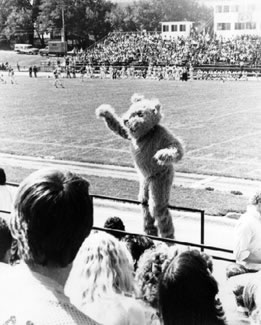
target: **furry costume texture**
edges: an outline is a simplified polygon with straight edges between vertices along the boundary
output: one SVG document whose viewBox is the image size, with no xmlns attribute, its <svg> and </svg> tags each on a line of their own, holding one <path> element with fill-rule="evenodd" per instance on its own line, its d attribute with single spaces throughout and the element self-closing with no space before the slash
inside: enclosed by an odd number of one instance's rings
<svg viewBox="0 0 261 325">
<path fill-rule="evenodd" d="M 184 149 L 180 140 L 172 134 L 166 128 L 159 124 L 162 117 L 161 112 L 161 105 L 158 99 L 145 99 L 142 95 L 134 94 L 131 99 L 132 104 L 128 110 L 121 118 L 116 115 L 113 108 L 109 105 L 102 105 L 96 109 L 97 116 L 104 118 L 107 125 L 113 132 L 119 135 L 123 138 L 131 141 L 131 150 L 135 165 L 140 177 L 139 199 L 142 205 L 144 220 L 144 230 L 147 234 L 154 235 L 158 235 L 158 228 L 162 237 L 174 238 L 174 228 L 171 216 L 168 207 L 171 188 L 174 176 L 174 168 L 173 164 L 182 159 L 184 153 Z M 155 220 L 157 224 L 155 227 Z"/>
</svg>

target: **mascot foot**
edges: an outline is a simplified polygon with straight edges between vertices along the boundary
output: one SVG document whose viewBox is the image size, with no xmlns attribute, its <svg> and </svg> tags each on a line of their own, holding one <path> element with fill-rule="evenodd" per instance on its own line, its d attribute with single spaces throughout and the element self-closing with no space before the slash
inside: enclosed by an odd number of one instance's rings
<svg viewBox="0 0 261 325">
<path fill-rule="evenodd" d="M 170 213 L 167 208 L 165 212 L 165 213 L 159 217 L 156 218 L 157 222 L 157 225 L 159 229 L 161 237 L 163 238 L 174 239 L 174 228 L 172 218 Z"/>
<path fill-rule="evenodd" d="M 150 226 L 144 227 L 144 230 L 147 235 L 156 236 L 157 238 L 158 234 L 158 230 L 156 226 L 152 225 Z"/>
<path fill-rule="evenodd" d="M 145 203 L 142 203 L 142 209 L 144 224 L 144 232 L 148 235 L 154 236 L 158 236 L 158 229 L 155 225 L 155 219 L 153 218 L 152 217 L 149 211 L 148 205 L 147 202 L 143 202 Z"/>
</svg>

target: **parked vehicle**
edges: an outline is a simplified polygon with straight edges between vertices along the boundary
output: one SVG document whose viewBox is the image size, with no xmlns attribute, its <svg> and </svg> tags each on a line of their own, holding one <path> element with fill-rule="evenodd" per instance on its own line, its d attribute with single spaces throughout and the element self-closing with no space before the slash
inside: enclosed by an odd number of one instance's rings
<svg viewBox="0 0 261 325">
<path fill-rule="evenodd" d="M 39 49 L 32 46 L 32 44 L 15 44 L 14 48 L 14 52 L 15 51 L 20 54 L 38 54 L 39 50 Z"/>
<path fill-rule="evenodd" d="M 39 50 L 39 54 L 42 56 L 54 55 L 57 56 L 62 56 L 66 55 L 67 51 L 67 42 L 57 41 L 49 41 L 47 46 L 44 48 Z"/>
<path fill-rule="evenodd" d="M 67 51 L 67 42 L 57 41 L 49 41 L 48 43 L 48 47 L 49 53 L 47 54 L 52 54 L 57 56 L 61 56 L 66 55 Z"/>
<path fill-rule="evenodd" d="M 14 49 L 15 52 L 19 52 L 29 48 L 32 48 L 32 44 L 15 44 Z"/>
<path fill-rule="evenodd" d="M 48 56 L 49 52 L 49 46 L 46 46 L 46 47 L 39 50 L 39 54 L 42 56 Z"/>
<path fill-rule="evenodd" d="M 22 54 L 28 54 L 35 55 L 39 53 L 39 49 L 37 48 L 31 47 L 33 48 L 30 48 L 23 50 L 18 53 Z"/>
</svg>

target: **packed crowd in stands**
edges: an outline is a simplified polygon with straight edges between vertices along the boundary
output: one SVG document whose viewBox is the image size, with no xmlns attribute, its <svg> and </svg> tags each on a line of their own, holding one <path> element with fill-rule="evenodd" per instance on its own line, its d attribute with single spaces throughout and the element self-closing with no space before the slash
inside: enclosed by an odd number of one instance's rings
<svg viewBox="0 0 261 325">
<path fill-rule="evenodd" d="M 255 67 L 261 64 L 261 37 L 245 36 L 229 39 L 225 39 L 214 37 L 210 37 L 208 34 L 204 35 L 197 33 L 193 33 L 189 38 L 165 39 L 160 34 L 154 33 L 112 33 L 103 41 L 99 42 L 91 48 L 84 51 L 79 51 L 76 55 L 78 62 L 87 62 L 92 65 L 102 65 L 100 64 L 119 66 L 123 65 L 136 64 L 147 66 L 151 65 L 162 66 L 174 65 L 179 66 L 190 64 L 194 66 L 209 65 L 245 65 Z"/>
<path fill-rule="evenodd" d="M 235 300 L 243 305 L 245 314 L 235 319 L 227 314 L 219 295 L 218 283 L 213 275 L 213 261 L 211 256 L 198 250 L 174 245 L 168 245 L 161 241 L 156 241 L 141 234 L 137 235 L 127 234 L 123 221 L 117 216 L 109 217 L 104 224 L 104 229 L 92 230 L 94 207 L 89 191 L 90 184 L 86 179 L 70 172 L 47 168 L 34 172 L 22 181 L 11 204 L 6 183 L 5 170 L 0 169 L 0 187 L 3 197 L 8 197 L 7 206 L 1 206 L 1 209 L 13 210 L 11 214 L 1 214 L 0 229 L 0 303 L 1 307 L 0 324 L 50 324 L 161 325 L 202 325 L 261 324 L 260 308 L 260 260 L 255 261 L 257 267 L 253 270 L 253 264 L 242 264 L 242 261 L 253 262 L 253 254 L 260 254 L 255 249 L 251 237 L 253 232 L 249 226 L 249 216 L 256 231 L 256 236 L 260 238 L 258 230 L 261 226 L 260 220 L 254 218 L 261 215 L 261 192 L 257 192 L 251 200 L 250 208 L 243 217 L 243 229 L 242 222 L 238 224 L 239 229 L 235 263 L 227 268 L 228 278 L 236 278 L 241 275 L 255 275 L 243 287 L 240 278 L 236 283 L 241 285 L 241 298 Z M 233 324 L 228 321 L 234 319 Z"/>
<path fill-rule="evenodd" d="M 63 59 L 58 59 L 58 64 L 62 67 L 63 77 L 72 78 L 76 78 L 76 73 L 80 73 L 82 81 L 84 77 L 91 78 L 98 77 L 102 79 L 140 79 L 163 80 L 179 80 L 183 81 L 192 80 L 219 80 L 223 81 L 236 80 L 248 80 L 248 77 L 259 78 L 261 74 L 261 37 L 244 36 L 226 40 L 195 33 L 186 39 L 180 38 L 171 40 L 165 39 L 158 33 L 111 33 L 104 40 L 99 42 L 89 49 L 76 51 L 74 56 L 67 56 Z M 47 66 L 52 64 L 49 58 Z"/>
</svg>

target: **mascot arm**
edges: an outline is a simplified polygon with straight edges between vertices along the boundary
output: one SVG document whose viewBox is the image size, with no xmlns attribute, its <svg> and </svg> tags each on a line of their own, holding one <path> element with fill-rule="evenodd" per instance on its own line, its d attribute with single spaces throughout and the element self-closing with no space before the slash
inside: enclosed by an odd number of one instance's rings
<svg viewBox="0 0 261 325">
<path fill-rule="evenodd" d="M 104 118 L 107 125 L 114 133 L 121 136 L 121 137 L 125 139 L 129 139 L 128 132 L 127 130 L 122 123 L 120 118 L 116 115 L 113 108 L 109 105 L 104 104 L 104 105 L 99 106 L 96 110 L 96 116 L 99 118 Z"/>
<path fill-rule="evenodd" d="M 166 148 L 158 150 L 154 156 L 153 158 L 156 160 L 159 165 L 166 165 L 177 162 L 181 160 L 184 154 L 184 148 L 182 142 L 177 138 L 173 138 L 173 140 L 171 144 Z"/>
</svg>

